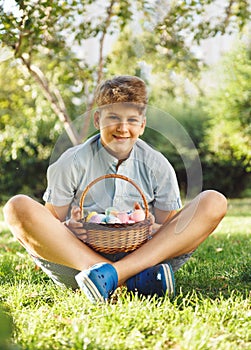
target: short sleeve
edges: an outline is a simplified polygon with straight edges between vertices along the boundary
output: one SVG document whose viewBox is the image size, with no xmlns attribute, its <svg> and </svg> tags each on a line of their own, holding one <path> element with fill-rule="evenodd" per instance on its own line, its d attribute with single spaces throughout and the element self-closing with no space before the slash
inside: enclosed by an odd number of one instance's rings
<svg viewBox="0 0 251 350">
<path fill-rule="evenodd" d="M 78 166 L 75 154 L 74 153 L 74 148 L 68 150 L 54 163 L 50 165 L 47 171 L 47 187 L 45 192 L 43 196 L 43 200 L 54 205 L 59 206 L 63 206 L 69 204 L 73 201 L 77 186 L 78 182 Z"/>
<path fill-rule="evenodd" d="M 154 170 L 154 207 L 155 207 L 161 210 L 167 211 L 176 210 L 180 209 L 182 205 L 180 197 L 180 192 L 176 175 L 174 169 L 168 160 L 164 156 L 160 154 L 158 158 L 157 165 Z"/>
</svg>

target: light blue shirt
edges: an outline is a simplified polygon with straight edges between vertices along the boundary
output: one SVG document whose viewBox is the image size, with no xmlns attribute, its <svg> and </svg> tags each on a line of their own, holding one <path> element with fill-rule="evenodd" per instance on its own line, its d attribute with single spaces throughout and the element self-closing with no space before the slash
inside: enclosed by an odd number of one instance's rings
<svg viewBox="0 0 251 350">
<path fill-rule="evenodd" d="M 155 150 L 142 140 L 138 139 L 133 148 L 128 159 L 122 162 L 116 171 L 118 159 L 111 155 L 101 144 L 99 134 L 92 137 L 82 144 L 71 148 L 64 152 L 56 162 L 49 166 L 47 173 L 48 185 L 43 197 L 44 201 L 52 204 L 56 206 L 75 205 L 79 205 L 80 198 L 83 191 L 90 182 L 102 175 L 107 174 L 120 174 L 128 177 L 134 181 L 142 190 L 148 203 L 150 211 L 155 207 L 161 210 L 167 211 L 179 209 L 181 205 L 180 195 L 176 175 L 173 168 L 166 158 L 159 152 Z M 84 207 L 85 211 L 96 211 L 100 213 L 104 212 L 107 207 L 116 207 L 119 211 L 133 209 L 134 202 L 139 202 L 143 207 L 143 201 L 141 196 L 137 189 L 127 181 L 115 178 L 102 180 L 94 185 L 87 193 L 84 203 Z"/>
</svg>

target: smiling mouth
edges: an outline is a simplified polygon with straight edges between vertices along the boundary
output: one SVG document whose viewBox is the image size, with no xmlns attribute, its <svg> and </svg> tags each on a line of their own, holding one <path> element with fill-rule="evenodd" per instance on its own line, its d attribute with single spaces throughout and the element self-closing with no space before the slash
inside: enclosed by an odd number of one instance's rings
<svg viewBox="0 0 251 350">
<path fill-rule="evenodd" d="M 119 141 L 125 141 L 129 139 L 129 137 L 125 137 L 114 135 L 113 136 L 114 138 Z"/>
</svg>

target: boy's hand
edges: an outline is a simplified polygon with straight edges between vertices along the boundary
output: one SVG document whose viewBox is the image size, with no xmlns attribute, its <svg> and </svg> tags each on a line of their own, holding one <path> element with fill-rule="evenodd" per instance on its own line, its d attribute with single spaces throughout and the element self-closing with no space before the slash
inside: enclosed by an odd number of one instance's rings
<svg viewBox="0 0 251 350">
<path fill-rule="evenodd" d="M 150 233 L 152 237 L 159 229 L 162 225 L 155 222 L 155 218 L 153 214 L 151 213 L 149 213 L 150 225 L 151 223 L 150 229 Z M 139 203 L 137 202 L 135 202 L 134 206 L 134 210 L 142 209 L 143 210 Z"/>
<path fill-rule="evenodd" d="M 87 235 L 83 235 L 87 232 L 85 231 L 87 230 L 83 229 L 83 224 L 80 222 L 81 218 L 81 209 L 77 206 L 73 206 L 71 210 L 71 218 L 67 220 L 64 224 L 67 228 L 75 234 L 80 235 L 81 235 L 81 240 L 85 240 L 87 237 Z"/>
<path fill-rule="evenodd" d="M 151 213 L 149 213 L 149 217 L 151 225 L 150 229 L 150 233 L 152 237 L 158 230 L 162 225 L 161 224 L 157 224 L 155 221 L 155 218 L 153 214 Z"/>
</svg>

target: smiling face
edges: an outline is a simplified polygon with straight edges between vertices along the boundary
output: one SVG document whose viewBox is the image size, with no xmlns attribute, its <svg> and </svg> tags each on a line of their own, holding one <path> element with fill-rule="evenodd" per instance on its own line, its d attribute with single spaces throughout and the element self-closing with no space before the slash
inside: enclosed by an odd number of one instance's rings
<svg viewBox="0 0 251 350">
<path fill-rule="evenodd" d="M 94 118 L 94 124 L 96 128 L 100 130 L 101 140 L 102 145 L 108 150 L 108 152 L 120 160 L 128 158 L 133 146 L 137 140 L 139 136 L 143 134 L 145 128 L 146 120 L 138 108 L 131 105 L 121 104 L 116 104 L 103 108 L 98 112 L 95 113 Z"/>
</svg>

